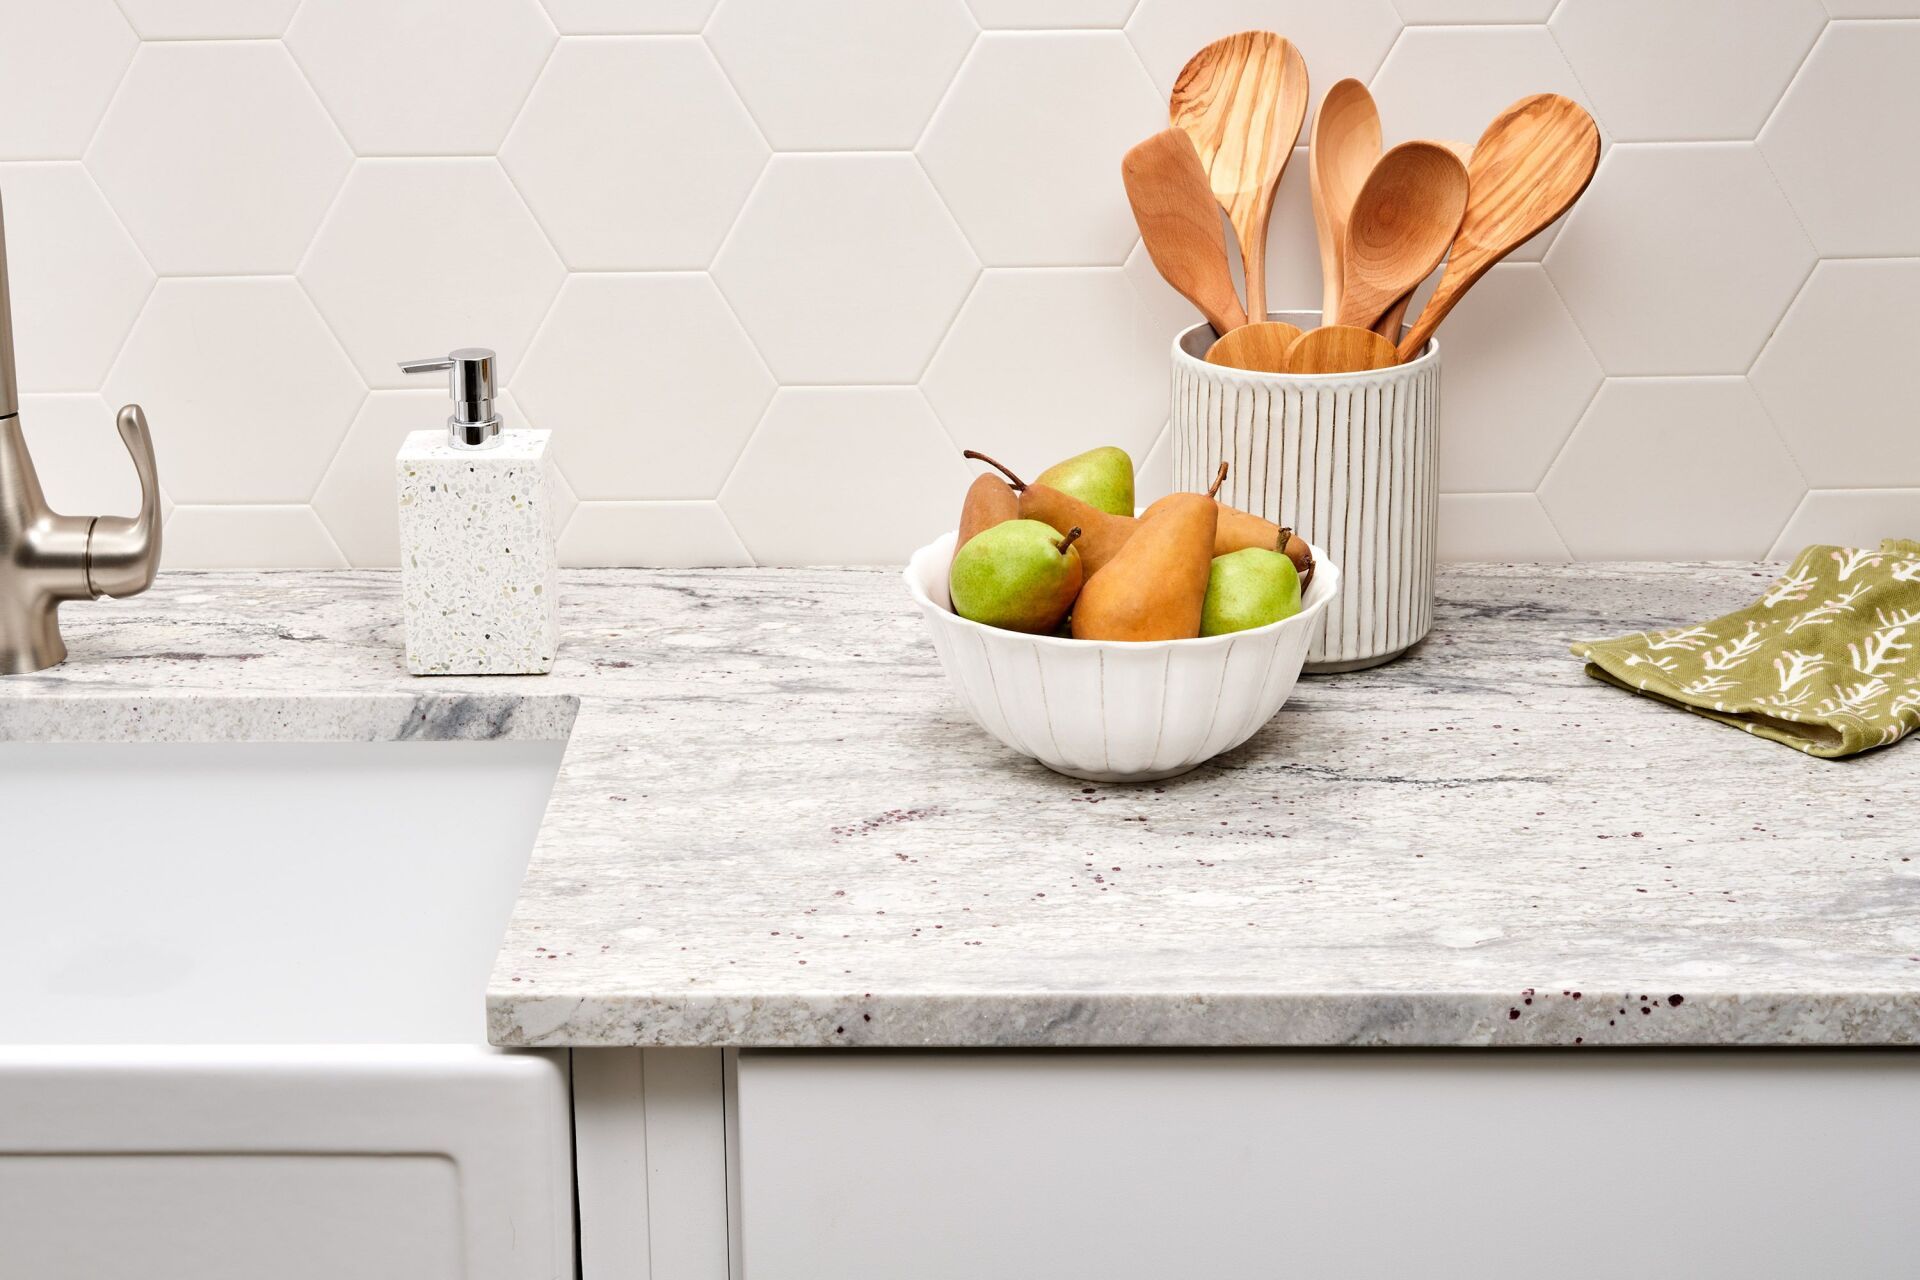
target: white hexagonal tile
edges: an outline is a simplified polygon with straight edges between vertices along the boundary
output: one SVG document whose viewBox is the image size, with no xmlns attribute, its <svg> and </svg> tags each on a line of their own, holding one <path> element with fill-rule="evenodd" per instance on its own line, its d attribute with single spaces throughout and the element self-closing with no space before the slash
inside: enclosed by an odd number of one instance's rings
<svg viewBox="0 0 1920 1280">
<path fill-rule="evenodd" d="M 564 267 L 498 163 L 490 158 L 419 160 L 364 160 L 357 163 L 298 273 L 369 385 L 399 388 L 414 385 L 396 364 L 468 345 L 495 348 L 509 379 L 565 276 Z"/>
<path fill-rule="evenodd" d="M 978 262 L 913 157 L 902 154 L 775 156 L 713 266 L 713 274 L 778 378 L 785 383 L 898 383 L 915 381 L 979 271 Z"/>
<path fill-rule="evenodd" d="M 1599 173 L 1545 258 L 1547 270 L 1608 374 L 1740 373 L 1746 370 L 1813 264 L 1813 248 L 1752 144 L 1616 144 L 1603 159 Z"/>
<path fill-rule="evenodd" d="M 1740 0 L 1609 0 L 1561 4 L 1548 24 L 1588 92 L 1592 111 L 1617 141 L 1751 139 L 1763 124 L 1826 21 L 1819 0 L 1772 0 L 1756 5 Z"/>
<path fill-rule="evenodd" d="M 1500 111 L 1517 99 L 1534 93 L 1553 92 L 1584 102 L 1582 87 L 1557 44 L 1543 27 L 1523 25 L 1412 28 L 1403 33 L 1369 84 L 1380 113 L 1384 147 L 1414 138 L 1453 139 L 1472 144 Z"/>
<path fill-rule="evenodd" d="M 145 45 L 135 59 L 86 155 L 88 166 L 155 267 L 166 274 L 269 274 L 293 271 L 352 163 L 352 153 L 284 48 L 275 41 L 167 42 Z"/>
<path fill-rule="evenodd" d="M 1140 0 L 1126 28 L 1162 97 L 1169 93 L 1181 68 L 1196 51 L 1215 39 L 1247 29 L 1269 29 L 1284 35 L 1299 48 L 1308 66 L 1312 103 L 1317 106 L 1327 87 L 1347 76 L 1369 81 L 1401 30 L 1401 20 L 1389 0 L 1241 0 Z"/>
<path fill-rule="evenodd" d="M 138 43 L 137 36 L 111 0 L 59 0 L 49 3 L 13 3 L 0 10 L 0 159 L 78 158 L 97 125 Z"/>
<path fill-rule="evenodd" d="M 774 384 L 724 300 L 704 274 L 571 276 L 511 386 L 534 426 L 555 431 L 555 455 L 582 499 L 694 498 L 715 496 L 774 390 Z"/>
<path fill-rule="evenodd" d="M 312 504 L 331 536 L 354 567 L 395 567 L 399 556 L 395 457 L 409 432 L 442 429 L 449 411 L 444 387 L 438 390 L 372 392 L 367 396 L 312 498 Z M 576 502 L 556 467 L 553 503 L 556 534 L 571 514 Z M 512 397 L 504 394 L 495 402 L 508 430 L 529 427 Z"/>
<path fill-rule="evenodd" d="M 71 162 L 0 165 L 0 196 L 10 248 L 9 265 L 18 382 L 24 390 L 92 390 L 99 386 L 154 282 L 152 271 L 81 164 Z"/>
<path fill-rule="evenodd" d="M 1266 293 L 1270 310 L 1319 310 L 1322 294 L 1317 234 L 1312 213 L 1308 163 L 1309 149 L 1303 146 L 1295 149 L 1278 187 L 1269 226 L 1266 266 L 1267 274 Z M 1244 280 L 1235 240 L 1229 227 L 1227 237 L 1236 288 L 1244 299 Z"/>
<path fill-rule="evenodd" d="M 988 270 L 970 297 L 920 385 L 957 445 L 991 454 L 1021 473 L 1036 473 L 1060 459 L 1098 445 L 1115 444 L 1129 451 L 1138 466 L 1168 418 L 1171 333 L 1160 310 L 1144 303 L 1123 269 Z"/>
<path fill-rule="evenodd" d="M 705 29 L 705 37 L 769 139 L 782 151 L 911 147 L 978 31 L 962 0 L 722 0 Z"/>
<path fill-rule="evenodd" d="M 974 15 L 982 27 L 989 29 L 1049 29 L 1064 30 L 1114 28 L 1123 26 L 1134 8 L 1137 0 L 967 0 Z"/>
<path fill-rule="evenodd" d="M 992 33 L 981 36 L 917 149 L 923 164 L 983 261 L 991 266 L 1117 264 L 1125 258 L 1137 235 L 1119 175 L 1119 160 L 1134 143 L 1166 126 L 1165 99 L 1154 90 L 1124 36 L 1116 32 Z"/>
<path fill-rule="evenodd" d="M 101 396 L 92 393 L 21 394 L 20 422 L 47 500 L 55 511 L 76 515 L 134 515 L 142 499 L 137 474 L 116 429 L 113 409 Z"/>
<path fill-rule="evenodd" d="M 308 501 L 332 458 L 366 390 L 299 286 L 290 278 L 162 279 L 139 317 L 104 387 L 110 403 L 141 402 L 151 423 L 160 476 L 170 495 L 179 503 L 279 503 Z"/>
<path fill-rule="evenodd" d="M 1824 544 L 1854 547 L 1877 547 L 1887 538 L 1914 539 L 1920 529 L 1920 488 L 1899 489 L 1811 490 L 1782 530 L 1767 557 L 1774 560 L 1789 560 L 1809 545 Z"/>
<path fill-rule="evenodd" d="M 1587 97 L 1560 49 L 1544 28 L 1538 26 L 1498 25 L 1414 28 L 1403 33 L 1370 85 L 1380 110 L 1384 146 L 1415 138 L 1454 140 L 1472 145 L 1500 111 L 1517 99 L 1534 93 L 1555 92 L 1584 103 Z M 1564 219 L 1549 226 L 1509 256 L 1516 261 L 1540 260 Z"/>
<path fill-rule="evenodd" d="M 1136 502 L 1143 507 L 1172 491 L 1171 468 L 1171 427 L 1164 427 L 1143 458 L 1136 463 L 1135 490 Z"/>
<path fill-rule="evenodd" d="M 1576 558 L 1584 559 L 1763 558 L 1806 489 L 1806 482 L 1744 378 L 1612 379 L 1604 385 L 1541 485 L 1538 493 L 1555 527 Z"/>
<path fill-rule="evenodd" d="M 558 36 L 537 0 L 327 0 L 303 5 L 288 28 L 285 39 L 359 156 L 493 153 L 517 114 Z"/>
<path fill-rule="evenodd" d="M 1533 490 L 1601 384 L 1603 372 L 1542 269 L 1534 264 L 1502 264 L 1484 276 L 1450 315 L 1443 329 L 1441 489 L 1446 492 L 1485 493 Z"/>
<path fill-rule="evenodd" d="M 280 568 L 346 568 L 348 562 L 310 506 L 297 505 L 183 505 L 176 508 L 166 522 L 162 542 L 162 569 L 171 571 L 257 568 L 264 565 Z"/>
<path fill-rule="evenodd" d="M 1534 492 L 1520 493 L 1464 493 L 1439 495 L 1437 553 L 1442 562 L 1565 563 L 1572 558 Z"/>
<path fill-rule="evenodd" d="M 1760 136 L 1761 149 L 1820 251 L 1830 256 L 1920 256 L 1920 145 L 1920 94 L 1913 91 L 1913 68 L 1920 63 L 1920 25 L 1905 23 L 1834 23 L 1827 29 Z"/>
<path fill-rule="evenodd" d="M 1903 393 L 1911 383 L 1913 307 L 1920 290 L 1920 260 L 1898 261 L 1829 261 L 1819 264 L 1749 373 L 1752 383 L 1813 486 L 1832 488 L 1920 484 L 1920 438 L 1914 406 Z"/>
<path fill-rule="evenodd" d="M 639 566 L 667 568 L 736 567 L 754 563 L 716 501 L 595 502 L 581 502 L 559 542 L 561 565 L 571 568 Z"/>
<path fill-rule="evenodd" d="M 1153 332 L 1166 334 L 1169 351 L 1173 335 L 1204 318 L 1159 275 L 1144 245 L 1136 245 L 1123 266 L 1123 271 L 1135 291 L 1136 297 L 1143 309 L 1140 314 L 1141 323 Z M 1236 288 L 1240 287 L 1236 269 Z"/>
<path fill-rule="evenodd" d="M 501 159 L 568 265 L 577 270 L 702 268 L 709 262 L 766 161 L 769 149 L 700 38 L 690 37 L 565 39 L 548 65 L 502 149 Z M 618 129 L 605 128 L 609 118 L 623 122 Z"/>
<path fill-rule="evenodd" d="M 612 0 L 543 0 L 550 18 L 562 33 L 570 35 L 680 33 L 697 33 L 704 26 L 717 0 Z"/>
<path fill-rule="evenodd" d="M 300 0 L 119 0 L 120 8 L 144 40 L 167 40 L 276 38 L 282 35 Z"/>
<path fill-rule="evenodd" d="M 758 564 L 904 563 L 913 551 L 956 526 L 961 498 L 973 474 L 917 389 L 910 387 L 785 388 L 777 394 L 721 492 L 720 503 Z M 848 459 L 858 459 L 862 473 L 877 479 L 865 485 L 857 512 L 819 498 L 846 486 Z"/>
<path fill-rule="evenodd" d="M 1393 0 L 1402 19 L 1409 24 L 1458 25 L 1462 24 L 1543 23 L 1556 7 L 1558 0 Z"/>
</svg>

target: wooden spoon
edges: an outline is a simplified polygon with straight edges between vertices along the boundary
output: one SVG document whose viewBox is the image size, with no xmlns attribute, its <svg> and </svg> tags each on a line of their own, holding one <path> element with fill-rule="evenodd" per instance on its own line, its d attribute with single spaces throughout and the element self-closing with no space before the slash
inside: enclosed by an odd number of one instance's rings
<svg viewBox="0 0 1920 1280">
<path fill-rule="evenodd" d="M 1303 335 L 1287 352 L 1285 372 L 1300 374 L 1333 374 L 1386 368 L 1398 363 L 1395 347 L 1391 342 L 1369 329 L 1343 325 L 1319 327 Z"/>
<path fill-rule="evenodd" d="M 1415 140 L 1392 148 L 1377 163 L 1357 196 L 1348 225 L 1344 257 L 1342 297 L 1336 323 L 1370 330 L 1392 304 L 1416 287 L 1438 265 L 1459 231 L 1468 196 L 1468 173 L 1456 155 L 1437 143 Z"/>
<path fill-rule="evenodd" d="M 1407 310 L 1417 289 L 1407 292 L 1385 312 L 1380 321 L 1373 326 L 1374 331 L 1396 343 L 1399 339 Z M 1440 140 L 1439 144 L 1455 154 L 1464 165 L 1470 165 L 1472 150 L 1471 144 L 1455 140 Z M 1471 180 L 1469 186 L 1469 203 L 1471 203 Z"/>
<path fill-rule="evenodd" d="M 1248 31 L 1214 41 L 1195 54 L 1182 69 L 1170 97 L 1170 121 L 1193 140 L 1216 200 L 1226 210 L 1239 242 L 1246 284 L 1246 314 L 1254 320 L 1265 320 L 1265 251 L 1275 189 L 1303 125 L 1308 103 L 1308 81 L 1305 63 L 1291 42 L 1269 31 Z"/>
<path fill-rule="evenodd" d="M 1335 83 L 1322 100 L 1310 138 L 1309 163 L 1310 190 L 1323 280 L 1322 320 L 1338 314 L 1343 272 L 1343 253 L 1347 221 L 1355 198 L 1381 153 L 1381 128 L 1376 104 L 1363 82 L 1349 78 Z"/>
<path fill-rule="evenodd" d="M 1130 149 L 1122 160 L 1122 177 L 1144 244 L 1163 278 L 1198 308 L 1219 335 L 1246 325 L 1247 318 L 1234 288 L 1219 211 L 1198 156 L 1186 133 L 1171 127 Z"/>
<path fill-rule="evenodd" d="M 1286 322 L 1267 321 L 1245 325 L 1222 336 L 1207 351 L 1205 359 L 1212 364 L 1252 371 L 1279 373 L 1290 372 L 1286 356 L 1303 331 Z"/>
<path fill-rule="evenodd" d="M 1590 184 L 1599 158 L 1599 133 L 1590 115 L 1579 105 L 1560 95 L 1542 94 L 1520 99 L 1496 117 L 1475 145 L 1470 168 L 1471 198 L 1438 286 L 1398 349 L 1402 361 L 1418 355 L 1447 314 L 1488 269 L 1563 213 Z"/>
</svg>

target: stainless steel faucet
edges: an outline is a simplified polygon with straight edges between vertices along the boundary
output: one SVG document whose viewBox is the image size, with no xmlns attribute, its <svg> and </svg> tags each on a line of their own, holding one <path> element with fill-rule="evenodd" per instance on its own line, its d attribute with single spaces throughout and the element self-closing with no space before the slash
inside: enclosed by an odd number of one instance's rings
<svg viewBox="0 0 1920 1280">
<path fill-rule="evenodd" d="M 47 505 L 21 429 L 7 276 L 4 218 L 0 213 L 0 675 L 24 674 L 56 665 L 66 657 L 56 612 L 63 601 L 132 596 L 151 586 L 158 566 L 161 542 L 158 488 L 152 442 L 145 417 L 139 405 L 124 406 L 117 416 L 117 428 L 138 472 L 142 493 L 140 515 L 130 518 L 109 516 L 79 517 L 56 514 Z"/>
</svg>

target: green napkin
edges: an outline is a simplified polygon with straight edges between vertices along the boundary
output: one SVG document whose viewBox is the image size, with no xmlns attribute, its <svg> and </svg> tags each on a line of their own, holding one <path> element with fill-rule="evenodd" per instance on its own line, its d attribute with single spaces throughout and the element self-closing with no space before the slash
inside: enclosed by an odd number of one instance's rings
<svg viewBox="0 0 1920 1280">
<path fill-rule="evenodd" d="M 1820 757 L 1837 758 L 1893 743 L 1920 725 L 1920 542 L 1887 540 L 1878 551 L 1825 546 L 1808 547 L 1758 603 L 1698 626 L 1573 645 L 1572 653 L 1588 660 L 1587 674 Z"/>
</svg>

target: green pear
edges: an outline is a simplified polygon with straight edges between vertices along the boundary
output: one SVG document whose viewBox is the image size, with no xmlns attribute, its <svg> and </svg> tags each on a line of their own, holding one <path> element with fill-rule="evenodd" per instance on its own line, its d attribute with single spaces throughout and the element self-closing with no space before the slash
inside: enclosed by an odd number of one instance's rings
<svg viewBox="0 0 1920 1280">
<path fill-rule="evenodd" d="M 1214 636 L 1267 625 L 1297 614 L 1302 606 L 1298 573 L 1291 559 L 1280 551 L 1247 547 L 1212 560 L 1202 615 L 1201 636 Z"/>
<path fill-rule="evenodd" d="M 1033 483 L 1057 490 L 1110 514 L 1131 517 L 1135 515 L 1134 470 L 1130 455 L 1116 446 L 1103 446 L 1088 451 L 1054 465 L 1035 477 Z"/>
<path fill-rule="evenodd" d="M 1073 545 L 1081 532 L 1075 527 L 1064 536 L 1040 521 L 1014 518 L 977 533 L 957 553 L 951 566 L 950 593 L 955 611 L 969 620 L 1005 629 L 1040 634 L 1053 632 L 1070 610 L 1083 584 L 1083 566 L 1078 548 Z"/>
</svg>

